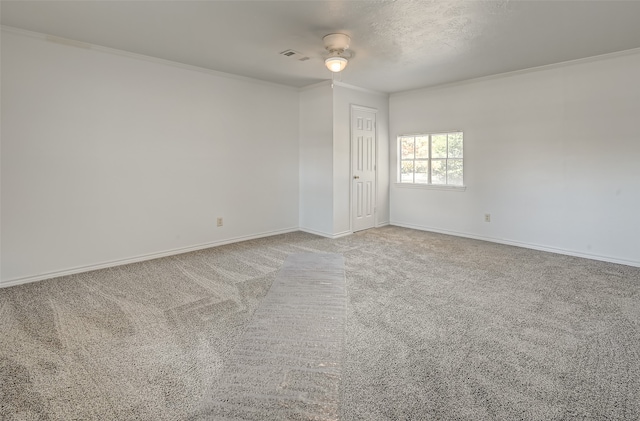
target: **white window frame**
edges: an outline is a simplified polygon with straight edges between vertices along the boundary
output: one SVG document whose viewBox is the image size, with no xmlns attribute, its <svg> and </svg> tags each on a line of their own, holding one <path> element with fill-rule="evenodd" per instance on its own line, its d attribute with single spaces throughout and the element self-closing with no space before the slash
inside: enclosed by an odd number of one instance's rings
<svg viewBox="0 0 640 421">
<path fill-rule="evenodd" d="M 461 133 L 463 138 L 462 141 L 464 151 L 464 132 L 461 130 L 450 130 L 444 131 L 425 133 L 405 134 L 397 136 L 397 179 L 396 186 L 402 187 L 419 188 L 446 190 L 452 190 L 463 191 L 467 189 L 464 183 L 464 152 L 461 158 L 453 157 L 449 157 L 447 152 L 447 158 L 433 158 L 432 141 L 432 137 L 438 135 L 448 135 L 454 133 Z M 462 160 L 462 184 L 432 184 L 432 160 L 444 160 L 447 164 L 450 159 Z M 428 137 L 428 142 L 429 154 L 427 159 L 422 158 L 402 159 L 402 138 L 413 137 L 415 142 L 415 137 Z M 427 183 L 415 183 L 415 161 L 427 161 Z M 402 161 L 414 161 L 414 182 L 402 182 Z"/>
</svg>

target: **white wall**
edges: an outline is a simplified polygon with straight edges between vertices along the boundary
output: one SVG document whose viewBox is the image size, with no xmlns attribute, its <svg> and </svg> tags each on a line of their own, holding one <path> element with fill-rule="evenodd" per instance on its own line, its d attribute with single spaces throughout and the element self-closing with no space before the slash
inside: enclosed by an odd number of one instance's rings
<svg viewBox="0 0 640 421">
<path fill-rule="evenodd" d="M 299 126 L 299 181 L 300 189 L 299 222 L 301 230 L 329 237 L 333 236 L 333 157 L 333 139 L 332 132 L 333 128 L 332 101 L 333 94 L 330 85 L 322 84 L 300 91 L 299 111 L 300 115 Z"/>
<path fill-rule="evenodd" d="M 300 93 L 300 226 L 302 230 L 333 238 L 351 233 L 350 188 L 351 184 L 350 153 L 350 105 L 359 105 L 377 109 L 379 166 L 378 202 L 377 225 L 387 224 L 389 219 L 388 184 L 389 173 L 388 128 L 388 95 L 364 90 L 346 85 L 327 81 L 304 89 Z"/>
<path fill-rule="evenodd" d="M 459 129 L 464 131 L 466 192 L 456 192 L 391 186 L 391 223 L 406 226 L 504 242 L 640 266 L 640 82 L 640 53 L 632 52 L 597 59 L 451 86 L 392 95 L 390 101 L 392 182 L 397 179 L 397 157 L 396 138 L 399 134 Z M 491 223 L 483 222 L 484 213 L 491 213 Z"/>
<path fill-rule="evenodd" d="M 237 78 L 231 78 L 107 52 L 52 43 L 41 38 L 2 30 L 1 225 L 1 284 L 7 285 L 51 276 L 57 273 L 148 256 L 178 249 L 218 244 L 242 238 L 293 230 L 298 228 L 298 92 L 293 89 Z M 216 229 L 216 216 L 224 217 L 224 227 Z"/>
<path fill-rule="evenodd" d="M 350 121 L 351 105 L 358 105 L 376 109 L 377 135 L 377 170 L 378 180 L 376 196 L 376 226 L 388 224 L 389 220 L 389 101 L 388 95 L 364 90 L 343 85 L 335 84 L 334 89 L 333 115 L 334 121 L 333 135 L 334 139 L 333 160 L 334 215 L 333 230 L 335 236 L 351 231 L 350 189 L 351 183 L 351 145 L 350 140 L 351 132 Z"/>
</svg>

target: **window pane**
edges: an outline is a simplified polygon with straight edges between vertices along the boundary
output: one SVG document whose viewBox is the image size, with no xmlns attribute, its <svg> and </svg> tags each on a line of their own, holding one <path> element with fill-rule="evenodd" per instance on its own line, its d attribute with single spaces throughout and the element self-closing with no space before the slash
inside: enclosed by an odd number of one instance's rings
<svg viewBox="0 0 640 421">
<path fill-rule="evenodd" d="M 412 137 L 402 137 L 401 140 L 401 159 L 413 159 L 414 157 L 414 138 Z"/>
<path fill-rule="evenodd" d="M 448 132 L 443 133 L 397 136 L 400 148 L 398 162 L 400 169 L 400 183 L 406 183 L 460 186 L 464 185 L 463 172 L 463 132 Z"/>
<path fill-rule="evenodd" d="M 415 161 L 415 183 L 422 183 L 427 184 L 428 182 L 428 162 L 429 161 L 426 160 L 422 161 Z"/>
<path fill-rule="evenodd" d="M 415 158 L 428 159 L 429 157 L 429 136 L 419 136 L 415 138 Z"/>
<path fill-rule="evenodd" d="M 463 159 L 452 159 L 448 160 L 447 171 L 447 184 L 452 185 L 463 185 Z"/>
<path fill-rule="evenodd" d="M 412 161 L 401 161 L 401 182 L 413 183 L 414 181 L 413 177 L 414 169 L 414 162 Z"/>
<path fill-rule="evenodd" d="M 432 184 L 446 184 L 446 160 L 442 159 L 433 159 L 432 162 L 432 169 L 431 174 Z"/>
<path fill-rule="evenodd" d="M 454 133 L 448 133 L 448 158 L 463 158 L 463 136 L 462 132 L 456 132 Z"/>
<path fill-rule="evenodd" d="M 436 135 L 432 135 L 432 158 L 447 158 L 447 134 L 438 134 Z"/>
</svg>

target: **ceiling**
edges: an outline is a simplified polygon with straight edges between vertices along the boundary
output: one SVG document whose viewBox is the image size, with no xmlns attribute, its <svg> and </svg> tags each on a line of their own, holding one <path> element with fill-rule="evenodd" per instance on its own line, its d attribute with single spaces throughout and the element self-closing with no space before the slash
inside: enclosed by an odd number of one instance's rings
<svg viewBox="0 0 640 421">
<path fill-rule="evenodd" d="M 1 0 L 0 22 L 4 25 L 71 39 L 196 66 L 296 87 L 301 87 L 332 78 L 322 61 L 323 48 L 322 37 L 328 33 L 341 32 L 350 35 L 355 56 L 339 77 L 345 83 L 389 93 L 459 81 L 640 47 L 640 1 L 420 1 L 416 0 L 378 1 L 157 1 L 149 0 L 127 1 L 13 1 Z M 300 61 L 278 54 L 286 49 L 294 49 L 309 57 L 308 61 Z"/>
</svg>

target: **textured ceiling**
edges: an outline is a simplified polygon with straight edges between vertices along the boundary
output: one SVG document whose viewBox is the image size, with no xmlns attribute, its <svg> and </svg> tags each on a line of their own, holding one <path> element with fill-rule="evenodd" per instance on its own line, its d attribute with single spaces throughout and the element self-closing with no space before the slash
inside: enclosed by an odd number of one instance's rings
<svg viewBox="0 0 640 421">
<path fill-rule="evenodd" d="M 322 61 L 323 48 L 322 37 L 330 32 L 344 32 L 351 36 L 355 56 L 341 76 L 343 82 L 383 92 L 394 92 L 458 81 L 640 47 L 640 1 L 292 1 L 11 1 L 1 0 L 0 21 L 4 25 L 43 33 L 277 83 L 300 87 L 331 78 Z M 294 49 L 312 58 L 303 62 L 279 55 L 285 49 Z"/>
</svg>

